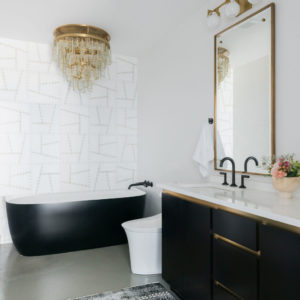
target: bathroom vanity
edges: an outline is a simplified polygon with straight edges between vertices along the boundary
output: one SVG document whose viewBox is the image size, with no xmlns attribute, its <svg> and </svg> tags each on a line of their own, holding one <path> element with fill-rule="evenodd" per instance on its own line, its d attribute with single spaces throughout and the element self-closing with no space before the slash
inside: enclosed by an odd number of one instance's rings
<svg viewBox="0 0 300 300">
<path fill-rule="evenodd" d="M 250 300 L 260 299 L 267 300 L 300 299 L 300 199 L 294 199 L 289 203 L 283 203 L 278 199 L 277 194 L 272 192 L 248 190 L 244 191 L 210 185 L 189 186 L 167 185 L 164 189 L 162 200 L 163 248 L 163 278 L 169 283 L 171 288 L 183 299 L 188 300 L 210 299 L 219 300 L 241 299 Z"/>
</svg>

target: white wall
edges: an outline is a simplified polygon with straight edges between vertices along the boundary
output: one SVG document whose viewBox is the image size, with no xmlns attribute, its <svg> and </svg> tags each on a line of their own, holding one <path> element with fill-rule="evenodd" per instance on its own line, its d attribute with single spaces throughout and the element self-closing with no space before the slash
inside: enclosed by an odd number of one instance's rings
<svg viewBox="0 0 300 300">
<path fill-rule="evenodd" d="M 139 124 L 138 141 L 139 156 L 138 161 L 138 167 L 139 177 L 153 180 L 157 182 L 162 181 L 199 181 L 198 171 L 191 158 L 202 125 L 213 113 L 212 105 L 213 101 L 213 66 L 213 37 L 202 23 L 200 18 L 201 14 L 196 13 L 183 23 L 177 27 L 163 40 L 156 44 L 154 48 L 147 52 L 144 56 L 140 57 L 138 90 L 140 101 L 138 108 L 138 120 Z"/>
<path fill-rule="evenodd" d="M 51 49 L 50 45 L 4 39 L 0 39 L 0 196 L 61 192 L 126 188 L 135 179 L 137 154 L 136 149 L 137 130 L 136 91 L 137 62 L 135 58 L 118 55 L 113 55 L 113 62 L 105 78 L 96 83 L 91 93 L 79 94 L 71 89 L 51 58 Z M 7 226 L 4 201 L 0 201 L 0 242 L 8 242 L 10 238 Z"/>
<path fill-rule="evenodd" d="M 197 168 L 191 158 L 202 126 L 213 113 L 213 94 L 214 84 L 213 77 L 214 63 L 213 52 L 214 47 L 213 34 L 237 21 L 225 20 L 221 27 L 213 33 L 206 26 L 206 9 L 215 7 L 213 1 L 209 1 L 209 5 L 204 5 L 203 9 L 194 13 L 189 19 L 183 21 L 150 50 L 139 58 L 139 80 L 138 89 L 139 95 L 138 118 L 139 125 L 138 140 L 138 174 L 141 179 L 147 178 L 159 182 L 174 181 L 197 182 L 201 179 Z M 300 21 L 298 14 L 300 7 L 300 2 L 292 0 L 277 0 L 276 5 L 276 145 L 278 154 L 289 153 L 295 153 L 300 160 L 300 141 L 299 120 L 299 87 L 300 69 L 298 61 L 300 50 Z M 241 18 L 270 3 L 270 1 L 263 1 Z M 268 181 L 268 179 L 252 176 L 252 181 Z"/>
</svg>

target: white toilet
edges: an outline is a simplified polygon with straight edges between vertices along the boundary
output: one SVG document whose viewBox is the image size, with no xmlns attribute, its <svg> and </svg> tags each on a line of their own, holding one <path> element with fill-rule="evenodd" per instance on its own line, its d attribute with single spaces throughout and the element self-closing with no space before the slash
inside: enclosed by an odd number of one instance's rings
<svg viewBox="0 0 300 300">
<path fill-rule="evenodd" d="M 131 266 L 132 273 L 137 274 L 145 275 L 150 274 L 160 274 L 162 271 L 162 262 L 161 264 L 162 256 L 161 251 L 162 235 L 162 219 L 161 214 L 157 214 L 157 215 L 150 217 L 129 221 L 122 224 L 122 226 L 125 230 L 127 236 L 129 247 Z"/>
</svg>

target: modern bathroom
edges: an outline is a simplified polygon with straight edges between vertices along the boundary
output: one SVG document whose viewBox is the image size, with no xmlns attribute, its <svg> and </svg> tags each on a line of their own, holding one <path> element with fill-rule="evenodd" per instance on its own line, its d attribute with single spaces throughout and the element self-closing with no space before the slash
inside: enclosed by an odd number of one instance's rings
<svg viewBox="0 0 300 300">
<path fill-rule="evenodd" d="M 300 108 L 298 92 L 300 73 L 300 64 L 297 59 L 300 52 L 300 2 L 292 0 L 87 0 L 83 2 L 67 0 L 11 0 L 2 3 L 0 26 L 0 300 L 300 300 Z"/>
</svg>

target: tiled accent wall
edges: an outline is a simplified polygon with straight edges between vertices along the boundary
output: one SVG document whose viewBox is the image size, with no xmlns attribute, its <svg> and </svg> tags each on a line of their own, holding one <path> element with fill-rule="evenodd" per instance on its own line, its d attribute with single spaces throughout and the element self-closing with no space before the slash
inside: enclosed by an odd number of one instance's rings
<svg viewBox="0 0 300 300">
<path fill-rule="evenodd" d="M 118 55 L 113 55 L 113 62 L 104 79 L 99 80 L 95 85 L 92 92 L 85 94 L 75 93 L 66 82 L 56 65 L 51 59 L 51 45 L 3 39 L 0 39 L 0 196 L 11 195 L 20 195 L 57 192 L 120 189 L 126 188 L 135 179 L 136 167 L 136 147 L 137 131 L 136 90 L 137 64 L 136 59 Z M 0 244 L 9 240 L 3 200 L 0 206 Z"/>
</svg>

